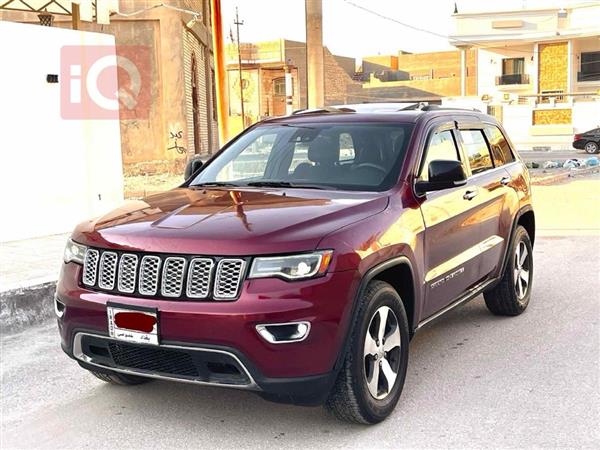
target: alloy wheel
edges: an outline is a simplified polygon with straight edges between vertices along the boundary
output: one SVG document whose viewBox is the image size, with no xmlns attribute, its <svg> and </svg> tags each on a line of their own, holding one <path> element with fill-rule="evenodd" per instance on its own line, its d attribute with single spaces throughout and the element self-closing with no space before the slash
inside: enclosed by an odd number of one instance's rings
<svg viewBox="0 0 600 450">
<path fill-rule="evenodd" d="M 515 253 L 514 276 L 515 290 L 519 301 L 522 301 L 525 297 L 529 288 L 531 272 L 530 267 L 530 254 L 524 241 L 520 241 L 517 246 Z"/>
<path fill-rule="evenodd" d="M 365 338 L 363 354 L 366 384 L 372 397 L 379 400 L 386 398 L 394 387 L 400 367 L 400 355 L 401 337 L 397 317 L 393 310 L 387 306 L 383 306 L 376 310 L 371 318 Z"/>
<path fill-rule="evenodd" d="M 594 154 L 598 152 L 598 146 L 596 143 L 592 142 L 587 142 L 584 148 L 587 153 L 590 154 Z"/>
</svg>

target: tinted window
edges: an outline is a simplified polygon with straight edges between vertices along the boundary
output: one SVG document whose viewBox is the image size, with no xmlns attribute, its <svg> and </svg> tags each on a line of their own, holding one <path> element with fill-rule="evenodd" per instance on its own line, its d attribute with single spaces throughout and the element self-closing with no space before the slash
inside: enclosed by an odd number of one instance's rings
<svg viewBox="0 0 600 450">
<path fill-rule="evenodd" d="M 499 128 L 493 125 L 485 125 L 485 131 L 491 150 L 495 165 L 498 166 L 512 162 L 515 160 L 509 145 Z"/>
<path fill-rule="evenodd" d="M 428 180 L 429 168 L 430 162 L 434 160 L 460 160 L 456 145 L 451 131 L 449 130 L 438 132 L 434 132 L 430 139 L 426 152 L 424 161 L 422 165 L 421 174 L 419 178 L 422 180 Z"/>
<path fill-rule="evenodd" d="M 459 130 L 462 141 L 467 154 L 472 173 L 475 174 L 480 173 L 486 170 L 493 168 L 493 164 L 488 147 L 483 135 L 482 130 Z"/>
<path fill-rule="evenodd" d="M 208 164 L 189 185 L 193 186 L 204 183 L 222 182 L 241 186 L 256 185 L 262 182 L 292 184 L 291 188 L 302 186 L 372 191 L 389 189 L 396 183 L 405 156 L 413 125 L 399 123 L 340 124 L 330 123 L 305 123 L 297 124 L 293 123 L 267 124 L 249 129 Z"/>
</svg>

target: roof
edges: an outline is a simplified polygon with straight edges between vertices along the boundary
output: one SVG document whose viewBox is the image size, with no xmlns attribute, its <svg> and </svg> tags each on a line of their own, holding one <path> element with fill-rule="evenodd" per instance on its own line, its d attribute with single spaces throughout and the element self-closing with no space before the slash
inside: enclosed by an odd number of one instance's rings
<svg viewBox="0 0 600 450">
<path fill-rule="evenodd" d="M 340 105 L 319 109 L 297 111 L 291 115 L 266 119 L 262 123 L 386 123 L 413 123 L 424 117 L 470 115 L 482 118 L 486 115 L 477 110 L 456 108 L 446 108 L 435 105 L 396 103 L 365 103 L 367 104 Z"/>
</svg>

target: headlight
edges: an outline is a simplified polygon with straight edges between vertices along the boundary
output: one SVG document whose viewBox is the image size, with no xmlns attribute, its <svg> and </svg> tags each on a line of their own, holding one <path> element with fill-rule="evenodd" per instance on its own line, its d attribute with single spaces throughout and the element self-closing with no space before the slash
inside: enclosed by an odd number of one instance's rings
<svg viewBox="0 0 600 450">
<path fill-rule="evenodd" d="M 325 250 L 312 253 L 277 257 L 258 257 L 253 260 L 252 266 L 250 271 L 249 278 L 259 278 L 274 277 L 283 278 L 289 280 L 297 280 L 310 278 L 325 274 L 331 261 L 333 252 L 332 250 Z"/>
<path fill-rule="evenodd" d="M 83 265 L 86 251 L 87 247 L 73 241 L 70 238 L 67 242 L 64 252 L 64 262 L 67 263 L 72 262 Z"/>
</svg>

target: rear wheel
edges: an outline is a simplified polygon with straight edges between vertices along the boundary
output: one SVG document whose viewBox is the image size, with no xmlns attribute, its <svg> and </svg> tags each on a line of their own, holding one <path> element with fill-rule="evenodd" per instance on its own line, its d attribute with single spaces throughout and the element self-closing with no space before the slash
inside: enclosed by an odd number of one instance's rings
<svg viewBox="0 0 600 450">
<path fill-rule="evenodd" d="M 393 287 L 383 281 L 375 281 L 370 283 L 360 301 L 358 314 L 353 329 L 349 350 L 334 386 L 324 406 L 338 418 L 346 421 L 367 424 L 377 423 L 389 416 L 397 404 L 404 384 L 408 360 L 408 345 L 409 337 L 407 317 L 400 297 Z"/>
<path fill-rule="evenodd" d="M 148 378 L 130 375 L 117 373 L 114 372 L 109 374 L 107 373 L 91 371 L 91 369 L 89 372 L 99 379 L 105 382 L 118 385 L 136 385 L 145 383 L 151 380 Z"/>
<path fill-rule="evenodd" d="M 598 153 L 599 149 L 599 147 L 598 143 L 591 141 L 590 141 L 586 143 L 584 149 L 588 154 L 594 154 Z"/>
<path fill-rule="evenodd" d="M 491 290 L 483 293 L 486 305 L 493 314 L 500 315 L 514 316 L 522 313 L 527 307 L 530 299 L 533 276 L 533 260 L 531 240 L 525 228 L 519 225 L 516 229 L 506 268 L 501 281 Z"/>
</svg>

